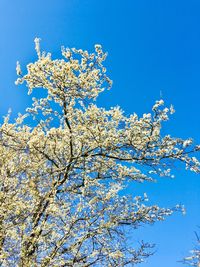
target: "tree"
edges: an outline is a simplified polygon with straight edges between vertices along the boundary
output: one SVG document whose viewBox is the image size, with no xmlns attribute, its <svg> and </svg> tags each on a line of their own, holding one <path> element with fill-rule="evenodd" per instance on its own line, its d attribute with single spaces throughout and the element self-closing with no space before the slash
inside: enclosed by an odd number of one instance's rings
<svg viewBox="0 0 200 267">
<path fill-rule="evenodd" d="M 200 239 L 197 233 L 195 231 L 195 235 L 196 237 L 197 243 L 196 247 L 192 250 L 190 252 L 191 255 L 187 257 L 184 258 L 183 263 L 188 265 L 189 266 L 193 266 L 200 267 Z"/>
<path fill-rule="evenodd" d="M 55 266 L 132 266 L 141 262 L 152 253 L 151 245 L 142 241 L 138 245 L 133 243 L 127 238 L 129 233 L 144 224 L 151 224 L 166 217 L 176 211 L 184 210 L 179 204 L 173 208 L 161 208 L 156 205 L 147 205 L 147 195 L 141 196 L 128 195 L 126 189 L 130 183 L 147 181 L 151 182 L 158 176 L 171 176 L 170 167 L 177 162 L 185 164 L 187 169 L 199 172 L 199 161 L 190 155 L 199 150 L 200 146 L 195 146 L 191 139 L 184 140 L 161 135 L 162 122 L 168 120 L 168 114 L 174 112 L 173 107 L 167 108 L 163 106 L 163 100 L 156 101 L 152 114 L 145 114 L 140 119 L 135 113 L 127 117 L 118 106 L 108 110 L 95 106 L 95 100 L 98 94 L 111 86 L 111 81 L 106 74 L 106 70 L 103 65 L 106 55 L 100 45 L 96 45 L 94 53 L 75 49 L 62 48 L 63 59 L 52 59 L 50 53 L 41 52 L 39 39 L 35 38 L 35 46 L 38 58 L 35 62 L 27 65 L 27 72 L 24 76 L 17 62 L 18 84 L 26 83 L 30 95 L 35 88 L 44 90 L 45 97 L 41 98 L 34 97 L 32 107 L 27 109 L 27 113 L 23 115 L 19 114 L 14 123 L 10 122 L 9 115 L 5 117 L 0 129 L 0 164 L 1 168 L 0 181 L 0 254 L 1 266 Z M 32 127 L 26 121 L 26 116 L 33 119 Z"/>
</svg>

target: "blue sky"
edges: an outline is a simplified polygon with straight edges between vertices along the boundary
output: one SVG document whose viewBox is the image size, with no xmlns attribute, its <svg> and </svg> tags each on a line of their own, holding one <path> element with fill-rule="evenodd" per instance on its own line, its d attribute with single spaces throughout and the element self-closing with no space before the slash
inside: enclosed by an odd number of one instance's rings
<svg viewBox="0 0 200 267">
<path fill-rule="evenodd" d="M 100 43 L 109 54 L 106 64 L 110 75 L 114 82 L 112 90 L 101 95 L 98 101 L 99 105 L 109 107 L 119 105 L 129 114 L 133 112 L 140 113 L 149 112 L 155 100 L 159 100 L 161 93 L 166 103 L 175 105 L 176 112 L 173 117 L 165 126 L 165 131 L 182 138 L 193 137 L 200 144 L 200 107 L 199 103 L 200 93 L 200 0 L 166 0 L 123 0 L 55 0 L 48 1 L 30 0 L 0 0 L 0 94 L 0 116 L 4 115 L 10 106 L 14 113 L 23 112 L 26 106 L 30 104 L 30 99 L 27 95 L 24 87 L 18 88 L 14 85 L 16 60 L 18 60 L 24 65 L 35 59 L 35 54 L 33 40 L 36 36 L 42 38 L 42 48 L 53 53 L 55 57 L 60 55 L 59 50 L 61 45 L 92 50 L 95 43 Z M 163 223 L 158 223 L 153 226 L 145 226 L 139 231 L 133 234 L 136 241 L 140 238 L 157 243 L 156 254 L 147 261 L 143 266 L 148 267 L 178 267 L 183 265 L 178 262 L 192 248 L 195 241 L 194 232 L 200 224 L 200 176 L 177 169 L 175 170 L 176 176 L 175 180 L 161 179 L 156 184 L 134 185 L 130 188 L 134 193 L 146 191 L 154 202 L 164 206 L 172 206 L 178 203 L 185 204 L 187 211 L 185 216 L 178 214 L 173 216 Z"/>
</svg>

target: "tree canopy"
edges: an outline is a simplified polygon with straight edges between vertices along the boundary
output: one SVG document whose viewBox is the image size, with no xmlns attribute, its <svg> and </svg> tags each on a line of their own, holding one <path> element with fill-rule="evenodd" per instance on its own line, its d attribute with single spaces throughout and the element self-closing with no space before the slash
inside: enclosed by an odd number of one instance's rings
<svg viewBox="0 0 200 267">
<path fill-rule="evenodd" d="M 172 177 L 171 168 L 177 164 L 183 164 L 185 168 L 198 173 L 200 169 L 200 163 L 193 153 L 200 150 L 200 146 L 194 144 L 192 139 L 185 140 L 162 134 L 162 122 L 167 121 L 174 110 L 173 106 L 166 108 L 162 99 L 156 102 L 151 112 L 140 117 L 134 113 L 127 116 L 120 107 L 115 107 L 108 110 L 95 104 L 95 100 L 101 92 L 111 87 L 112 83 L 104 66 L 104 61 L 107 55 L 100 45 L 96 45 L 93 53 L 79 49 L 62 47 L 62 59 L 52 59 L 51 53 L 41 52 L 40 47 L 40 40 L 35 38 L 35 47 L 38 57 L 36 61 L 27 65 L 27 71 L 23 75 L 19 62 L 16 69 L 19 76 L 15 84 L 26 83 L 29 95 L 36 89 L 44 91 L 44 97 L 37 98 L 33 97 L 32 107 L 28 107 L 25 114 L 19 114 L 14 123 L 10 121 L 9 114 L 5 117 L 0 129 L 0 266 L 23 266 L 27 267 L 36 266 L 64 266 L 84 267 L 93 266 L 132 266 L 142 262 L 147 257 L 152 254 L 152 245 L 142 241 L 138 245 L 128 238 L 133 230 L 145 224 L 152 224 L 159 220 L 163 220 L 175 211 L 184 211 L 184 207 L 178 205 L 173 208 L 163 208 L 156 205 L 148 205 L 148 197 L 146 193 L 141 196 L 136 196 L 126 191 L 130 183 L 149 181 L 153 181 L 158 177 Z M 26 122 L 27 118 L 34 120 L 32 124 Z"/>
</svg>

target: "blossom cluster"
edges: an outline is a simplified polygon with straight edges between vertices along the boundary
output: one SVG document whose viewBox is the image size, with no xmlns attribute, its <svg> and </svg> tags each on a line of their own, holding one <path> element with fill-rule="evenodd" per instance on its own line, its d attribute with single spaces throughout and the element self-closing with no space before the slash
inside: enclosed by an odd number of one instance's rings
<svg viewBox="0 0 200 267">
<path fill-rule="evenodd" d="M 10 122 L 8 114 L 0 128 L 0 263 L 1 267 L 12 266 L 55 266 L 72 266 L 76 267 L 97 266 L 131 266 L 144 261 L 150 254 L 151 245 L 143 242 L 138 246 L 126 241 L 126 232 L 137 228 L 145 224 L 152 224 L 159 220 L 163 220 L 175 211 L 184 211 L 182 206 L 177 205 L 173 208 L 162 208 L 157 205 L 149 204 L 147 195 L 141 196 L 125 193 L 129 183 L 135 182 L 154 181 L 156 177 L 171 176 L 171 167 L 176 164 L 185 164 L 186 169 L 196 172 L 200 172 L 200 163 L 193 153 L 199 150 L 199 146 L 195 146 L 192 139 L 185 140 L 162 135 L 162 123 L 167 120 L 174 111 L 173 107 L 165 108 L 163 100 L 156 101 L 151 113 L 144 114 L 141 118 L 134 114 L 126 116 L 119 106 L 108 110 L 98 107 L 94 102 L 99 93 L 111 86 L 111 81 L 106 74 L 106 70 L 103 64 L 107 54 L 103 52 L 100 45 L 96 45 L 94 54 L 75 48 L 70 49 L 62 48 L 63 59 L 53 59 L 50 53 L 40 52 L 40 40 L 35 38 L 35 47 L 38 58 L 34 63 L 27 64 L 27 73 L 23 75 L 18 61 L 16 70 L 19 77 L 16 84 L 26 83 L 30 95 L 35 88 L 43 88 L 47 93 L 45 98 L 39 98 L 33 97 L 32 107 L 28 107 L 25 115 L 19 114 L 14 123 Z M 26 116 L 32 117 L 36 120 L 33 127 L 26 123 Z"/>
</svg>

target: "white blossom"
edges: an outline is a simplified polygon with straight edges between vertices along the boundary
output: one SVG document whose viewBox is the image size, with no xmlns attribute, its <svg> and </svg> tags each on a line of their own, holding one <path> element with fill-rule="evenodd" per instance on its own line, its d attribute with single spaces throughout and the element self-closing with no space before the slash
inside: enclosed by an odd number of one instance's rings
<svg viewBox="0 0 200 267">
<path fill-rule="evenodd" d="M 142 241 L 138 247 L 135 243 L 126 242 L 127 238 L 126 233 L 134 230 L 145 224 L 152 224 L 157 221 L 161 221 L 176 211 L 184 211 L 184 207 L 179 205 L 172 208 L 162 208 L 155 204 L 149 204 L 147 194 L 137 195 L 129 190 L 129 185 L 136 182 L 150 182 L 155 181 L 156 177 L 172 176 L 170 166 L 181 163 L 192 171 L 199 172 L 200 166 L 198 159 L 193 153 L 199 149 L 188 139 L 174 138 L 169 135 L 164 136 L 162 132 L 162 122 L 167 120 L 170 109 L 163 106 L 164 100 L 156 101 L 152 113 L 145 113 L 141 118 L 136 114 L 126 115 L 120 107 L 107 109 L 98 107 L 94 101 L 102 91 L 111 87 L 112 82 L 106 74 L 104 63 L 107 53 L 104 53 L 100 45 L 96 45 L 93 53 L 79 49 L 62 48 L 63 59 L 52 59 L 51 54 L 40 51 L 40 38 L 35 38 L 35 47 L 38 57 L 36 61 L 27 65 L 27 72 L 23 77 L 18 65 L 17 70 L 18 77 L 17 84 L 27 84 L 29 94 L 38 88 L 45 90 L 46 97 L 32 98 L 32 106 L 27 108 L 27 114 L 18 114 L 14 123 L 10 121 L 10 115 L 6 116 L 0 128 L 0 263 L 1 267 L 14 266 L 56 266 L 74 266 L 78 267 L 95 266 L 118 266 L 135 265 L 144 261 L 151 253 L 151 245 Z"/>
<path fill-rule="evenodd" d="M 19 61 L 17 61 L 16 66 L 16 72 L 18 76 L 19 74 L 19 77 L 22 73 L 21 68 Z"/>
</svg>

